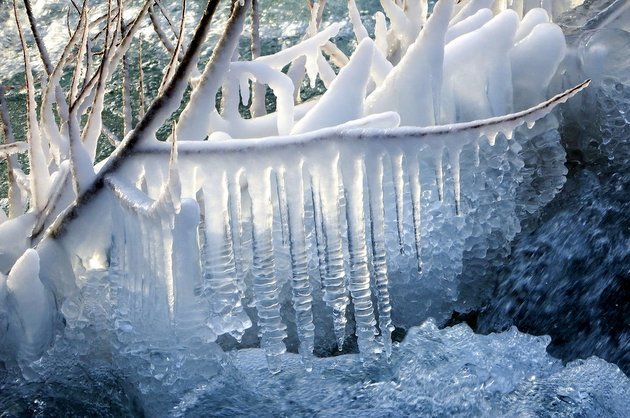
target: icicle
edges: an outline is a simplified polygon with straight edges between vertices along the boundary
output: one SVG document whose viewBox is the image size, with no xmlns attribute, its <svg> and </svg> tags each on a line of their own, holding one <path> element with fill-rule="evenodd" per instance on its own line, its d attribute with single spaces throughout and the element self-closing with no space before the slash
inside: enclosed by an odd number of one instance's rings
<svg viewBox="0 0 630 418">
<path fill-rule="evenodd" d="M 434 159 L 434 163 L 436 178 L 436 184 L 438 192 L 438 200 L 442 203 L 444 196 L 444 185 L 443 162 L 443 148 L 441 144 L 433 145 L 439 149 L 435 151 Z"/>
<path fill-rule="evenodd" d="M 28 360 L 37 359 L 50 343 L 53 337 L 54 323 L 56 311 L 49 291 L 40 280 L 40 259 L 38 253 L 32 249 L 27 249 L 15 263 L 11 269 L 6 280 L 6 288 L 10 297 L 12 307 L 15 311 L 15 317 L 19 318 L 19 322 L 15 324 L 19 357 Z"/>
<path fill-rule="evenodd" d="M 319 180 L 316 176 L 311 176 L 311 183 L 310 187 L 311 193 L 311 197 L 313 208 L 313 214 L 315 235 L 317 255 L 318 255 L 318 264 L 321 286 L 322 289 L 326 288 L 324 284 L 325 280 L 327 267 L 326 268 L 325 239 L 323 229 L 323 223 Z"/>
<path fill-rule="evenodd" d="M 241 177 L 242 173 L 240 170 L 233 174 L 229 178 L 228 190 L 229 202 L 229 208 L 230 226 L 232 233 L 233 248 L 235 259 L 240 261 L 235 263 L 236 271 L 236 283 L 239 290 L 241 301 L 245 296 L 244 272 L 246 263 L 243 247 L 243 231 L 242 208 Z"/>
<path fill-rule="evenodd" d="M 340 188 L 341 184 L 338 172 L 339 155 L 337 153 L 330 161 L 329 166 L 321 167 L 321 171 L 313 174 L 319 177 L 319 191 L 321 198 L 323 234 L 325 240 L 326 274 L 324 280 L 324 300 L 333 310 L 333 324 L 338 343 L 338 349 L 342 350 L 346 334 L 346 310 L 348 303 L 348 296 L 345 281 L 344 255 L 342 243 L 340 219 Z"/>
<path fill-rule="evenodd" d="M 398 152 L 392 156 L 392 168 L 393 180 L 395 196 L 398 237 L 398 241 L 401 255 L 404 253 L 404 183 L 403 152 Z"/>
<path fill-rule="evenodd" d="M 209 178 L 207 183 L 213 186 L 212 190 L 204 190 L 200 197 L 200 207 L 204 207 L 202 216 L 204 235 L 202 239 L 202 250 L 203 260 L 202 267 L 205 295 L 208 300 L 210 308 L 209 324 L 216 334 L 234 333 L 237 338 L 251 325 L 243 310 L 241 302 L 241 296 L 236 279 L 236 271 L 233 250 L 233 241 L 229 216 L 228 187 L 226 173 L 220 172 L 213 175 Z"/>
<path fill-rule="evenodd" d="M 366 243 L 365 216 L 364 207 L 363 160 L 354 156 L 354 160 L 342 162 L 343 181 L 346 193 L 346 216 L 348 228 L 348 244 L 350 261 L 350 276 L 348 284 L 354 307 L 356 330 L 360 355 L 363 361 L 371 359 L 372 355 L 378 352 L 378 347 L 375 343 L 374 337 L 376 333 L 374 312 L 371 298 L 370 281 Z"/>
<path fill-rule="evenodd" d="M 273 210 L 271 202 L 270 168 L 265 168 L 255 175 L 248 177 L 250 192 L 256 191 L 251 195 L 253 235 L 253 283 L 261 337 L 261 347 L 265 350 L 269 369 L 273 373 L 281 372 L 280 356 L 287 351 L 283 341 L 286 336 L 286 326 L 282 321 L 280 310 L 279 290 L 275 269 L 272 226 L 273 222 Z"/>
<path fill-rule="evenodd" d="M 462 138 L 458 141 L 450 141 L 447 146 L 449 157 L 450 168 L 453 177 L 455 205 L 456 215 L 461 215 L 461 199 L 460 158 L 462 150 L 462 144 L 469 143 L 472 138 Z"/>
<path fill-rule="evenodd" d="M 187 198 L 182 200 L 180 213 L 176 215 L 173 232 L 173 250 L 172 257 L 174 283 L 173 284 L 175 301 L 174 306 L 174 322 L 176 326 L 175 330 L 179 334 L 188 332 L 191 337 L 196 333 L 200 334 L 207 329 L 203 320 L 203 314 L 196 292 L 202 285 L 201 280 L 200 250 L 197 229 L 200 224 L 200 207 L 195 200 Z M 216 339 L 216 335 L 209 335 L 210 339 Z"/>
<path fill-rule="evenodd" d="M 283 247 L 287 247 L 289 240 L 289 233 L 288 210 L 287 196 L 285 178 L 286 173 L 283 168 L 279 170 L 275 171 L 275 176 L 276 194 L 278 199 L 278 203 Z"/>
<path fill-rule="evenodd" d="M 487 136 L 489 145 L 494 146 L 496 142 L 496 138 L 499 132 L 491 132 L 486 135 Z"/>
<path fill-rule="evenodd" d="M 408 168 L 410 191 L 412 207 L 412 213 L 414 233 L 414 237 L 416 253 L 418 265 L 418 272 L 422 272 L 421 251 L 421 191 L 420 172 L 418 156 L 416 155 L 411 155 L 409 159 Z"/>
<path fill-rule="evenodd" d="M 391 355 L 392 346 L 391 333 L 394 328 L 391 321 L 391 308 L 388 284 L 387 257 L 385 238 L 385 220 L 384 201 L 383 178 L 383 157 L 379 155 L 368 159 L 366 170 L 368 175 L 369 206 L 371 223 L 372 247 L 372 262 L 374 270 L 375 282 L 377 293 L 377 304 L 379 320 L 379 327 L 384 348 L 387 358 Z"/>
<path fill-rule="evenodd" d="M 250 98 L 250 89 L 249 78 L 247 77 L 241 77 L 238 79 L 239 85 L 240 98 L 240 102 L 243 106 L 247 106 L 249 102 Z"/>
<path fill-rule="evenodd" d="M 292 277 L 291 281 L 293 300 L 293 305 L 296 315 L 296 323 L 298 336 L 300 343 L 299 351 L 304 365 L 308 371 L 312 370 L 314 342 L 314 330 L 312 306 L 312 292 L 308 272 L 308 259 L 306 249 L 306 241 L 304 219 L 304 210 L 305 206 L 304 195 L 302 163 L 300 162 L 297 166 L 291 168 L 291 175 L 280 177 L 282 184 L 281 189 L 285 189 L 290 197 L 287 202 L 288 208 L 289 241 L 291 260 Z"/>
<path fill-rule="evenodd" d="M 473 143 L 474 151 L 474 161 L 475 167 L 479 167 L 480 163 L 480 142 L 479 144 L 480 138 L 476 138 Z"/>
</svg>

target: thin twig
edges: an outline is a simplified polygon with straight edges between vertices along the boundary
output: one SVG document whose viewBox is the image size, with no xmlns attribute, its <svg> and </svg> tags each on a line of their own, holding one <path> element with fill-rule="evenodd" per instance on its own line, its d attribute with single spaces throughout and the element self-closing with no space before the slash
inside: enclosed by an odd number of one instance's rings
<svg viewBox="0 0 630 418">
<path fill-rule="evenodd" d="M 123 109 L 123 136 L 127 135 L 129 131 L 133 128 L 133 117 L 130 92 L 130 77 L 128 57 L 125 53 L 122 59 L 122 65 L 121 69 L 122 73 L 122 87 Z M 120 31 L 119 33 L 121 37 L 126 28 L 125 22 L 121 19 Z"/>
<path fill-rule="evenodd" d="M 155 32 L 157 34 L 158 38 L 171 56 L 175 55 L 175 48 L 173 44 L 164 30 L 156 14 L 153 5 L 149 9 L 149 16 Z"/>
<path fill-rule="evenodd" d="M 138 54 L 139 81 L 139 117 L 140 119 L 144 118 L 145 112 L 145 91 L 143 69 L 142 47 L 143 37 L 141 36 L 139 37 Z"/>
<path fill-rule="evenodd" d="M 177 41 L 174 52 L 168 65 L 158 92 L 160 94 L 163 88 L 173 75 L 175 70 L 177 61 L 180 54 L 180 50 L 182 45 L 183 35 L 185 24 L 186 0 L 182 0 L 182 9 L 181 16 L 180 25 L 177 38 Z"/>
<path fill-rule="evenodd" d="M 251 21 L 251 47 L 252 61 L 262 55 L 262 51 L 259 30 L 259 15 L 258 0 L 252 0 Z M 265 98 L 266 92 L 266 87 L 262 84 L 252 81 L 252 101 L 250 109 L 252 117 L 262 116 L 266 114 Z"/>
</svg>

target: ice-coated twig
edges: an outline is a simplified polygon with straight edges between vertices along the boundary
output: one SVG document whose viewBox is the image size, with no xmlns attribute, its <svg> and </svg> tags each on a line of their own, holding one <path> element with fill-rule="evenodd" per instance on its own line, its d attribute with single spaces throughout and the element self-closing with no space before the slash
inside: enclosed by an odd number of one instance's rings
<svg viewBox="0 0 630 418">
<path fill-rule="evenodd" d="M 108 25 L 105 32 L 105 47 L 103 57 L 97 73 L 97 81 L 95 87 L 95 93 L 88 118 L 81 135 L 81 139 L 87 151 L 91 161 L 95 161 L 98 139 L 101 133 L 102 121 L 102 114 L 104 103 L 105 91 L 110 72 L 114 67 L 109 65 L 112 58 L 112 49 L 115 42 L 116 34 L 120 29 L 121 19 L 122 13 L 119 13 L 119 17 L 117 20 L 117 28 L 112 31 Z M 112 13 L 113 0 L 108 1 L 108 14 Z M 111 20 L 108 17 L 107 21 Z"/>
<path fill-rule="evenodd" d="M 127 135 L 133 127 L 133 115 L 131 97 L 130 90 L 131 92 L 129 65 L 129 59 L 127 54 L 123 55 L 121 71 L 122 73 L 122 87 L 123 109 L 123 136 Z M 126 28 L 125 22 L 121 20 L 121 24 L 119 33 L 121 34 L 125 32 Z"/>
<path fill-rule="evenodd" d="M 8 181 L 8 200 L 9 218 L 17 217 L 23 213 L 23 201 L 21 191 L 16 177 L 16 173 L 21 170 L 21 165 L 16 155 L 12 154 L 6 156 Z M 6 146 L 10 146 L 16 142 L 14 136 L 13 129 L 5 97 L 5 87 L 0 84 L 0 120 L 2 121 L 4 137 Z"/>
<path fill-rule="evenodd" d="M 364 39 L 370 37 L 366 29 L 361 20 L 360 14 L 356 4 L 356 0 L 348 0 L 348 12 L 352 25 L 355 36 L 358 43 Z"/>
<path fill-rule="evenodd" d="M 79 88 L 79 82 L 83 66 L 83 58 L 88 51 L 88 44 L 89 30 L 88 25 L 84 23 L 81 30 L 81 39 L 78 51 L 76 55 L 76 62 L 71 83 L 69 98 L 70 107 L 73 104 L 77 96 Z M 86 0 L 84 2 L 81 11 L 81 16 L 86 15 L 87 20 L 87 9 Z M 88 77 L 89 70 L 87 66 L 89 59 L 86 60 L 85 77 Z M 72 2 L 73 6 L 74 2 Z"/>
<path fill-rule="evenodd" d="M 48 52 L 38 29 L 35 17 L 33 14 L 30 0 L 23 0 L 24 5 L 34 39 L 46 72 L 49 76 L 53 70 L 53 66 L 49 56 Z M 68 109 L 65 105 L 65 100 L 63 100 L 63 93 L 60 87 L 56 87 L 55 93 L 57 97 L 58 109 L 60 115 L 62 119 L 67 119 L 68 115 Z M 15 6 L 15 0 L 14 1 L 14 8 Z"/>
<path fill-rule="evenodd" d="M 60 97 L 53 94 L 60 85 L 59 83 L 62 76 L 64 67 L 66 63 L 70 58 L 75 46 L 85 32 L 85 27 L 87 24 L 87 8 L 84 6 L 80 19 L 79 24 L 65 47 L 57 64 L 49 76 L 48 83 L 41 98 L 40 116 L 42 132 L 48 143 L 54 158 L 54 162 L 57 166 L 64 160 L 68 158 L 68 140 L 60 131 L 55 120 L 55 116 L 53 112 L 53 102 Z M 61 94 L 62 106 L 68 108 L 65 98 Z M 66 124 L 67 120 L 62 119 L 60 125 Z"/>
<path fill-rule="evenodd" d="M 142 23 L 142 19 L 148 10 L 154 0 L 146 0 L 142 9 L 140 10 L 124 35 L 118 46 L 114 50 L 108 66 L 113 69 L 117 67 L 122 57 L 127 51 L 131 44 L 133 38 L 139 30 Z M 73 106 L 82 106 L 83 102 L 90 99 L 88 98 L 94 90 L 94 86 L 98 83 L 100 71 L 97 71 L 84 86 Z M 110 75 L 112 74 L 108 71 Z"/>
<path fill-rule="evenodd" d="M 168 12 L 162 5 L 160 0 L 155 0 L 155 5 L 157 5 L 160 11 L 160 12 L 167 22 L 174 36 L 177 38 L 180 36 L 177 31 L 172 18 Z"/>
<path fill-rule="evenodd" d="M 526 123 L 530 124 L 549 114 L 558 105 L 563 103 L 584 89 L 591 83 L 587 80 L 553 97 L 530 108 L 511 114 L 467 122 L 462 122 L 445 125 L 418 127 L 401 127 L 386 129 L 366 129 L 330 127 L 298 135 L 249 139 L 235 139 L 228 141 L 184 142 L 180 143 L 179 155 L 193 155 L 212 154 L 217 152 L 230 153 L 255 152 L 257 150 L 293 147 L 303 147 L 308 144 L 315 146 L 325 143 L 340 141 L 360 141 L 365 143 L 378 142 L 387 147 L 387 141 L 402 141 L 399 143 L 412 143 L 418 141 L 431 141 L 448 138 L 457 138 L 464 133 L 468 136 L 478 138 L 482 136 L 496 135 L 497 132 L 510 133 L 519 126 Z M 137 151 L 138 155 L 159 154 L 169 153 L 169 148 L 157 141 L 142 145 Z"/>
<path fill-rule="evenodd" d="M 259 30 L 259 15 L 258 0 L 252 0 L 251 19 L 251 50 L 252 60 L 259 58 L 262 54 Z M 252 117 L 258 117 L 266 114 L 265 97 L 266 89 L 264 85 L 256 82 L 252 82 L 251 108 L 250 106 Z"/>
<path fill-rule="evenodd" d="M 120 143 L 120 138 L 109 128 L 104 124 L 102 126 L 102 131 L 108 139 L 111 145 L 115 147 Z"/>
<path fill-rule="evenodd" d="M 325 0 L 318 0 L 317 3 L 312 0 L 306 0 L 307 5 L 308 9 L 312 12 L 316 6 L 317 8 L 317 12 L 315 17 L 316 27 L 319 28 L 321 24 L 323 15 L 323 12 L 327 1 Z"/>
<path fill-rule="evenodd" d="M 191 94 L 190 100 L 182 112 L 179 120 L 177 136 L 188 141 L 205 139 L 209 132 L 210 119 L 206 116 L 209 109 L 214 108 L 216 93 L 227 72 L 235 49 L 242 32 L 247 10 L 251 5 L 251 0 L 247 0 L 244 6 L 235 5 L 234 10 L 220 39 L 213 52 L 212 56 L 206 66 L 198 84 Z"/>
<path fill-rule="evenodd" d="M 13 5 L 14 15 L 22 48 L 26 79 L 27 93 L 27 128 L 28 134 L 30 170 L 29 177 L 31 196 L 31 204 L 36 210 L 41 211 L 46 204 L 51 183 L 50 176 L 48 171 L 47 150 L 44 149 L 37 120 L 36 103 L 35 97 L 34 82 L 28 55 L 28 50 L 21 26 L 19 15 L 16 3 L 14 1 Z"/>
<path fill-rule="evenodd" d="M 153 4 L 149 9 L 150 20 L 153 26 L 154 30 L 157 35 L 159 40 L 171 56 L 175 55 L 175 48 L 173 44 L 164 30 L 158 18 Z"/>
<path fill-rule="evenodd" d="M 5 158 L 3 157 L 8 157 L 18 153 L 28 151 L 28 144 L 24 142 L 13 142 L 15 143 L 4 144 L 0 144 L 0 157 Z"/>
</svg>

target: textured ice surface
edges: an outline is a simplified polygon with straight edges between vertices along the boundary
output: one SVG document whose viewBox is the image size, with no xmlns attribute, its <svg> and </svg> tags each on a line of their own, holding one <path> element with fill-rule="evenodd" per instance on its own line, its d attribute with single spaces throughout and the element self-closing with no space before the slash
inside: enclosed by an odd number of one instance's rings
<svg viewBox="0 0 630 418">
<path fill-rule="evenodd" d="M 403 342 L 394 346 L 390 362 L 381 361 L 364 368 L 355 354 L 315 359 L 312 372 L 305 371 L 297 354 L 282 354 L 282 361 L 286 366 L 282 373 L 271 375 L 268 370 L 264 351 L 260 349 L 245 349 L 223 354 L 211 344 L 202 351 L 191 350 L 181 351 L 168 348 L 128 352 L 111 351 L 101 338 L 107 330 L 86 328 L 88 340 L 70 332 L 36 365 L 29 383 L 0 371 L 0 409 L 12 415 L 38 414 L 49 415 L 76 414 L 174 416 L 338 416 L 342 409 L 344 416 L 423 416 L 427 415 L 470 416 L 588 416 L 625 417 L 629 412 L 630 381 L 615 366 L 596 358 L 574 361 L 565 366 L 544 352 L 550 338 L 529 336 L 513 329 L 500 334 L 476 335 L 464 324 L 440 330 L 430 321 L 411 329 Z"/>
<path fill-rule="evenodd" d="M 569 363 L 566 367 L 544 352 L 549 338 L 527 336 L 513 329 L 505 333 L 486 336 L 475 335 L 465 324 L 439 331 L 433 322 L 426 322 L 422 326 L 412 328 L 404 341 L 394 348 L 390 363 L 375 364 L 368 368 L 359 367 L 353 355 L 316 359 L 312 373 L 305 372 L 299 365 L 297 355 L 286 354 L 283 360 L 289 365 L 285 371 L 271 379 L 267 373 L 263 354 L 259 349 L 240 350 L 233 355 L 235 370 L 187 397 L 175 408 L 176 415 L 204 415 L 227 416 L 237 413 L 265 416 L 291 415 L 310 416 L 337 416 L 341 406 L 344 416 L 514 416 L 548 414 L 558 416 L 601 416 L 624 417 L 630 410 L 625 398 L 630 395 L 630 382 L 616 367 L 596 358 Z"/>
</svg>

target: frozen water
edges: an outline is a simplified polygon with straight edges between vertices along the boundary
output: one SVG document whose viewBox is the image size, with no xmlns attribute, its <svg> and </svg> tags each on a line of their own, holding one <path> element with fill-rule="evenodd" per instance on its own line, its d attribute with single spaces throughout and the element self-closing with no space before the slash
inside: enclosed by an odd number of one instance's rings
<svg viewBox="0 0 630 418">
<path fill-rule="evenodd" d="M 210 343 L 203 351 L 189 350 L 185 352 L 162 350 L 124 352 L 110 351 L 100 338 L 107 331 L 84 328 L 90 341 L 71 333 L 34 367 L 48 385 L 32 383 L 25 385 L 5 372 L 0 372 L 0 406 L 4 412 L 20 415 L 38 411 L 43 414 L 74 414 L 176 416 L 214 416 L 253 415 L 266 417 L 287 414 L 301 416 L 338 416 L 340 407 L 349 416 L 433 415 L 466 416 L 490 415 L 495 416 L 533 415 L 625 417 L 629 411 L 626 398 L 630 395 L 630 382 L 617 367 L 597 358 L 573 361 L 565 366 L 544 351 L 550 338 L 529 336 L 512 329 L 501 334 L 479 335 L 463 324 L 440 330 L 433 321 L 411 328 L 403 341 L 394 345 L 389 363 L 384 361 L 365 368 L 353 354 L 314 359 L 312 372 L 305 371 L 297 354 L 282 354 L 285 370 L 276 376 L 268 373 L 264 350 L 260 349 L 245 349 L 225 354 Z M 146 374 L 151 369 L 155 377 Z"/>
<path fill-rule="evenodd" d="M 498 288 L 490 305 L 480 317 L 479 328 L 483 331 L 497 330 L 513 323 L 530 332 L 550 334 L 553 339 L 548 351 L 566 360 L 596 355 L 615 363 L 627 374 L 630 370 L 630 337 L 627 324 L 628 297 L 626 281 L 628 274 L 628 193 L 630 181 L 627 171 L 629 161 L 628 142 L 630 135 L 627 116 L 630 111 L 630 97 L 627 55 L 616 52 L 630 46 L 629 32 L 617 29 L 603 29 L 590 32 L 574 40 L 580 59 L 589 62 L 595 53 L 601 58 L 602 48 L 606 52 L 597 69 L 590 65 L 581 68 L 599 79 L 577 105 L 564 110 L 565 145 L 573 174 L 556 201 L 552 203 L 539 225 L 536 232 L 527 234 L 517 241 L 511 264 L 501 276 Z"/>
<path fill-rule="evenodd" d="M 138 390 L 140 406 L 148 415 L 203 413 L 209 403 L 230 406 L 230 397 L 252 399 L 249 406 L 272 415 L 289 412 L 282 399 L 297 398 L 292 411 L 333 413 L 320 403 L 323 390 L 327 406 L 350 405 L 347 413 L 472 414 L 509 415 L 538 412 L 538 407 L 561 414 L 602 414 L 624 415 L 628 383 L 615 367 L 594 359 L 564 367 L 543 353 L 546 342 L 511 331 L 500 335 L 476 336 L 464 326 L 438 331 L 454 310 L 467 311 L 490 293 L 475 277 L 479 271 L 500 263 L 522 222 L 550 201 L 564 184 L 566 172 L 554 107 L 587 86 L 587 82 L 545 102 L 558 88 L 556 73 L 567 50 L 560 28 L 549 22 L 567 2 L 540 2 L 545 9 L 531 9 L 532 2 L 495 2 L 493 16 L 484 2 L 441 0 L 427 22 L 419 13 L 428 3 L 382 1 L 390 25 L 380 16 L 374 42 L 353 18 L 359 45 L 349 59 L 327 41 L 342 29 L 334 23 L 318 32 L 315 7 L 306 39 L 294 48 L 252 61 L 233 61 L 244 15 L 238 6 L 234 25 L 224 35 L 201 77 L 190 81 L 193 92 L 168 144 L 154 141 L 158 129 L 183 94 L 190 69 L 184 72 L 160 109 L 129 135 L 109 161 L 93 170 L 104 89 L 98 89 L 84 134 L 89 151 L 81 145 L 77 114 L 70 113 L 69 132 L 53 125 L 52 102 L 43 100 L 43 143 L 39 137 L 33 79 L 28 77 L 32 213 L 0 218 L 1 299 L 10 301 L 0 307 L 0 350 L 9 369 L 4 386 L 11 389 L 15 362 L 27 379 L 48 380 L 55 369 L 108 359 L 113 368 L 102 373 L 106 379 L 128 370 L 127 383 Z M 249 82 L 270 85 L 276 97 L 276 113 L 245 121 L 238 110 L 249 95 Z M 578 55 L 586 74 L 603 75 L 598 59 L 609 52 L 595 41 Z M 293 102 L 306 75 L 313 87 L 318 76 L 328 91 L 308 104 Z M 65 140 L 70 142 L 69 157 L 52 148 L 54 163 L 46 154 L 49 144 Z M 354 349 L 365 368 L 351 355 L 327 360 L 314 355 Z M 411 331 L 399 347 L 391 342 L 397 326 Z M 253 345 L 263 349 L 226 354 L 220 350 Z M 52 224 L 51 233 L 32 251 L 41 231 Z M 336 75 L 322 53 L 332 56 L 341 70 Z M 476 70 L 463 84 L 464 63 Z M 313 378 L 327 378 L 313 394 Z M 220 110 L 214 107 L 218 87 L 222 93 Z M 256 387 L 247 386 L 245 376 L 259 379 Z M 622 110 L 610 129 L 621 128 Z M 299 352 L 300 368 L 287 350 Z M 476 55 L 467 52 L 496 41 Z M 72 209 L 53 221 L 67 203 Z M 122 49 L 104 60 L 119 60 Z M 59 80 L 52 74 L 48 92 Z M 413 328 L 431 315 L 435 320 Z M 115 406 L 126 408 L 124 395 Z M 47 349 L 41 361 L 29 363 Z M 35 302 L 41 311 L 27 309 Z M 52 334 L 59 336 L 49 349 Z M 279 70 L 290 64 L 290 74 Z"/>
</svg>

